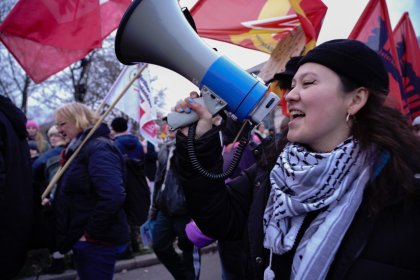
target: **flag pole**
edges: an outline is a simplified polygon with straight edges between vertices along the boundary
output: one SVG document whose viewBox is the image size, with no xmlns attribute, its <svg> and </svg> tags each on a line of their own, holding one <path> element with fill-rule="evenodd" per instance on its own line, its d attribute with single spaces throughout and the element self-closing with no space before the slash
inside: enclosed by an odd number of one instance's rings
<svg viewBox="0 0 420 280">
<path fill-rule="evenodd" d="M 90 138 L 100 125 L 108 114 L 112 111 L 115 106 L 131 86 L 134 82 L 141 74 L 144 71 L 148 64 L 143 64 L 142 66 L 133 78 L 125 87 L 119 94 L 117 97 L 102 115 L 75 151 L 62 167 L 60 167 L 41 196 L 41 200 L 45 198 L 49 193 L 73 160 L 77 155 L 83 146 L 87 141 Z M 96 110 L 97 113 L 100 110 Z"/>
</svg>

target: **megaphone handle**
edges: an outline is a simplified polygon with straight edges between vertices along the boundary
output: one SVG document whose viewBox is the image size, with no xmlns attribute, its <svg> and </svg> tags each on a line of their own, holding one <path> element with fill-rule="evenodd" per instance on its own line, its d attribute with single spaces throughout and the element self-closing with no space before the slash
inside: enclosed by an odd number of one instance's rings
<svg viewBox="0 0 420 280">
<path fill-rule="evenodd" d="M 198 121 L 199 118 L 196 112 L 192 111 L 189 113 L 184 113 L 172 112 L 167 115 L 167 120 L 169 127 L 173 130 L 182 127 L 184 127 L 197 121 Z M 195 102 L 201 104 L 201 105 L 205 105 L 202 97 L 194 99 Z"/>
<path fill-rule="evenodd" d="M 210 90 L 204 87 L 201 92 L 203 96 L 195 99 L 194 100 L 195 102 L 207 107 L 210 113 L 214 116 L 227 105 L 225 101 L 220 98 L 216 95 Z M 193 111 L 189 113 L 183 113 L 173 112 L 169 113 L 167 117 L 167 121 L 169 126 L 172 130 L 189 125 L 199 120 L 198 114 Z"/>
<path fill-rule="evenodd" d="M 184 113 L 172 112 L 167 115 L 167 120 L 169 127 L 173 130 L 182 127 L 184 127 L 195 122 L 199 120 L 198 114 L 193 111 L 190 113 Z"/>
</svg>

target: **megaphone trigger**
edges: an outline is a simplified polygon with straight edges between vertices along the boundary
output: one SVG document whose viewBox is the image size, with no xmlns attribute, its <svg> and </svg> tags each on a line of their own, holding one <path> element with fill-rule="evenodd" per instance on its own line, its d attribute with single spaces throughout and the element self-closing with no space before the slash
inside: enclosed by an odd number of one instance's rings
<svg viewBox="0 0 420 280">
<path fill-rule="evenodd" d="M 204 86 L 201 90 L 201 97 L 194 99 L 194 102 L 198 103 L 206 107 L 210 113 L 214 116 L 219 112 L 226 107 L 227 103 L 223 99 L 218 96 L 211 90 Z M 197 121 L 198 121 L 198 116 L 193 110 L 190 114 L 174 112 L 169 113 L 167 117 L 167 121 L 169 126 L 172 130 L 182 127 L 184 127 Z"/>
</svg>

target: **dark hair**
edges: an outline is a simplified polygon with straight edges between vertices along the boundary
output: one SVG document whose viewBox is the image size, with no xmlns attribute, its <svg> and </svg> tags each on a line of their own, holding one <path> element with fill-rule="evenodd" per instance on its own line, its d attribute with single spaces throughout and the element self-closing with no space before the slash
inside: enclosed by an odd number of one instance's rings
<svg viewBox="0 0 420 280">
<path fill-rule="evenodd" d="M 32 140 L 29 140 L 28 143 L 29 149 L 32 150 L 37 150 L 35 151 L 39 152 L 39 149 L 37 144 L 36 141 Z"/>
<path fill-rule="evenodd" d="M 278 85 L 280 89 L 285 89 L 283 90 L 291 89 L 292 82 L 291 78 L 290 80 L 282 79 L 284 80 L 278 80 Z"/>
<path fill-rule="evenodd" d="M 366 193 L 372 212 L 375 213 L 385 206 L 401 198 L 408 193 L 419 193 L 419 187 L 416 185 L 415 174 L 420 172 L 420 146 L 418 141 L 411 131 L 408 119 L 397 110 L 387 106 L 384 103 L 386 96 L 383 91 L 367 88 L 370 93 L 366 104 L 353 118 L 352 135 L 361 142 L 361 148 L 366 148 L 372 143 L 376 144 L 381 152 L 387 151 L 390 155 L 390 159 L 380 174 L 369 185 Z M 343 76 L 339 75 L 344 91 L 349 92 L 360 86 Z"/>
<path fill-rule="evenodd" d="M 117 117 L 113 119 L 111 123 L 111 128 L 116 132 L 125 132 L 128 128 L 128 122 L 125 118 L 121 117 Z"/>
</svg>

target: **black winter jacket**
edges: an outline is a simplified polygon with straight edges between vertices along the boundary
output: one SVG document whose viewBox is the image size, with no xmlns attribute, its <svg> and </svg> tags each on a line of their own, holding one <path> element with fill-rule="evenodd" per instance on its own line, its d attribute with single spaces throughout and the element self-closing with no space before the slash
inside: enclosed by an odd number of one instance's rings
<svg viewBox="0 0 420 280">
<path fill-rule="evenodd" d="M 57 246 L 60 252 L 66 252 L 85 234 L 88 240 L 103 245 L 119 245 L 128 241 L 128 225 L 123 206 L 125 199 L 125 192 L 123 182 L 123 158 L 121 154 L 111 141 L 103 141 L 98 137 L 107 137 L 110 129 L 103 123 L 94 134 L 82 148 L 58 182 L 54 203 L 56 219 L 56 232 Z M 72 153 L 66 153 L 66 160 L 70 157 Z M 90 131 L 86 130 L 82 138 Z"/>
<path fill-rule="evenodd" d="M 246 266 L 248 279 L 263 279 L 263 272 L 269 262 L 269 251 L 263 248 L 263 216 L 270 189 L 269 174 L 272 167 L 267 157 L 280 153 L 274 149 L 273 141 L 266 141 L 253 152 L 258 162 L 226 186 L 223 181 L 212 181 L 197 174 L 193 169 L 186 150 L 186 137 L 179 132 L 177 136 L 178 163 L 181 182 L 183 186 L 187 203 L 192 217 L 204 234 L 219 240 L 226 240 L 245 239 L 247 260 Z M 380 213 L 373 217 L 367 209 L 365 198 L 339 248 L 326 279 L 420 279 L 420 211 L 420 203 L 418 198 L 405 198 L 383 209 Z M 219 174 L 222 170 L 222 160 L 220 143 L 217 130 L 212 129 L 195 142 L 196 155 L 205 169 Z M 289 279 L 294 250 L 282 256 L 273 255 L 273 269 L 276 275 L 276 279 Z M 310 220 L 305 222 L 309 226 Z"/>
<path fill-rule="evenodd" d="M 2 279 L 9 279 L 19 272 L 25 261 L 27 251 L 29 247 L 29 242 L 32 235 L 31 229 L 34 216 L 34 192 L 32 186 L 32 181 L 31 164 L 26 136 L 26 118 L 23 112 L 16 107 L 8 98 L 0 95 L 0 219 L 1 223 L 0 228 L 0 274 Z"/>
</svg>

